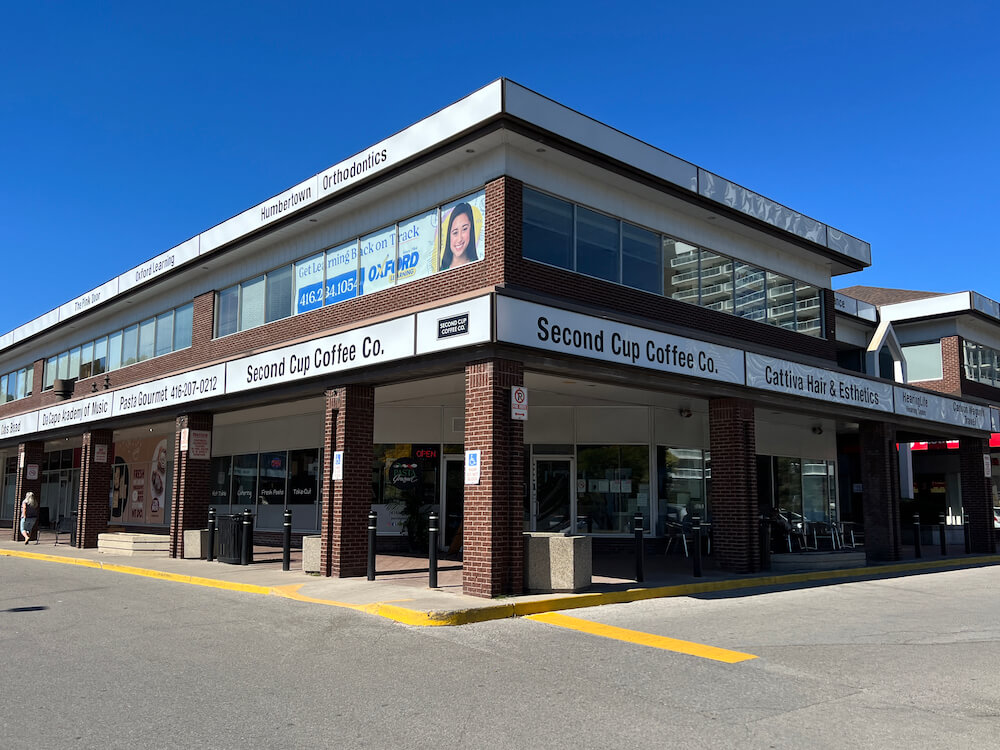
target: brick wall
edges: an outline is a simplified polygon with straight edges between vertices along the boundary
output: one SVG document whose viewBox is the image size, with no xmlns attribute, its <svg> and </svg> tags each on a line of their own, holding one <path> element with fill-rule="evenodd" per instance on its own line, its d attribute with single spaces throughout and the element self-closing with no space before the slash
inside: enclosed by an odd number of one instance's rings
<svg viewBox="0 0 1000 750">
<path fill-rule="evenodd" d="M 44 455 L 44 443 L 40 441 L 29 441 L 18 445 L 18 460 L 16 473 L 13 533 L 13 541 L 23 541 L 20 531 L 20 518 L 23 500 L 27 492 L 33 492 L 37 500 L 41 502 L 41 468 Z M 27 472 L 29 464 L 37 467 L 38 472 L 35 479 L 28 479 Z"/>
<path fill-rule="evenodd" d="M 894 426 L 885 422 L 863 421 L 859 426 L 863 491 L 865 539 L 865 551 L 869 562 L 899 560 L 901 551 L 900 529 L 898 454 L 896 450 L 896 431 Z"/>
<path fill-rule="evenodd" d="M 961 438 L 959 449 L 961 492 L 963 509 L 968 518 L 972 552 L 991 554 L 996 552 L 996 544 L 993 520 L 993 506 L 990 479 L 985 476 L 984 456 L 989 456 L 989 445 L 987 439 L 975 438 Z"/>
<path fill-rule="evenodd" d="M 326 413 L 324 447 L 324 475 L 322 479 L 321 574 L 326 576 L 345 577 L 366 575 L 367 566 L 367 516 L 371 506 L 374 414 L 374 389 L 371 385 L 352 384 L 328 390 L 326 394 Z M 343 480 L 332 481 L 333 451 L 344 451 Z"/>
<path fill-rule="evenodd" d="M 177 417 L 175 421 L 174 452 L 174 476 L 171 491 L 170 528 L 170 557 L 182 558 L 184 554 L 184 530 L 206 528 L 211 497 L 211 459 L 193 459 L 187 450 L 182 450 L 181 434 L 184 429 L 212 432 L 213 418 L 211 413 L 197 412 Z"/>
<path fill-rule="evenodd" d="M 466 369 L 465 412 L 465 450 L 481 450 L 480 483 L 465 487 L 463 523 L 463 592 L 468 595 L 483 597 L 522 593 L 523 588 L 523 519 L 524 461 L 523 422 L 511 420 L 511 386 L 523 384 L 523 363 L 499 358 L 467 363 Z"/>
<path fill-rule="evenodd" d="M 962 346 L 961 337 L 957 336 L 943 337 L 940 342 L 942 358 L 942 378 L 938 380 L 920 381 L 914 384 L 922 388 L 960 397 L 963 393 L 964 379 L 964 372 L 962 356 Z"/>
<path fill-rule="evenodd" d="M 759 515 L 756 480 L 755 416 L 753 402 L 731 398 L 719 398 L 709 400 L 709 419 L 712 478 L 710 493 L 713 549 L 723 570 L 741 573 L 757 572 L 760 568 Z"/>
<path fill-rule="evenodd" d="M 76 546 L 80 548 L 97 548 L 99 534 L 107 532 L 110 518 L 109 495 L 112 484 L 113 444 L 113 431 L 108 429 L 99 429 L 84 433 L 82 442 L 79 503 L 78 508 L 76 536 Z M 103 461 L 97 461 L 98 446 L 102 446 Z"/>
</svg>

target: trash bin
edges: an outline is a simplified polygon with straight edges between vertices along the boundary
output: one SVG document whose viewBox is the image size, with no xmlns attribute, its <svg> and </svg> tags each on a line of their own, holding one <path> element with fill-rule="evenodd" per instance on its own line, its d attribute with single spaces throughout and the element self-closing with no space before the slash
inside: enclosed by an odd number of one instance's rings
<svg viewBox="0 0 1000 750">
<path fill-rule="evenodd" d="M 224 515 L 220 514 L 217 518 L 218 554 L 218 562 L 239 565 L 241 560 L 243 533 L 243 516 L 239 514 Z M 251 526 L 251 548 L 249 552 L 249 558 L 252 562 L 252 524 Z"/>
</svg>

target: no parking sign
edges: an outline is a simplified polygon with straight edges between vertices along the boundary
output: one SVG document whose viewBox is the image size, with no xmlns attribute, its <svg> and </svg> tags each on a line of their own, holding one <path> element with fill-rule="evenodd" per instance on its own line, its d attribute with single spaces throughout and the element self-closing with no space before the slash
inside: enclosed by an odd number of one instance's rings
<svg viewBox="0 0 1000 750">
<path fill-rule="evenodd" d="M 527 411 L 528 405 L 526 388 L 522 386 L 513 386 L 511 393 L 511 418 L 514 420 L 527 421 Z"/>
</svg>

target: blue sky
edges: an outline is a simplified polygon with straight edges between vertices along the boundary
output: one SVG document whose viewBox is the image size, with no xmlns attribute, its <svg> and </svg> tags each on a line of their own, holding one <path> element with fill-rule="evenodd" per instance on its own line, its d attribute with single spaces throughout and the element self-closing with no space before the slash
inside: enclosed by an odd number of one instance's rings
<svg viewBox="0 0 1000 750">
<path fill-rule="evenodd" d="M 0 312 L 2 334 L 433 112 L 502 75 L 597 119 L 873 244 L 873 268 L 834 280 L 835 287 L 863 284 L 946 291 L 973 289 L 1000 299 L 993 230 L 999 214 L 1000 55 L 995 37 L 1000 13 L 992 2 L 835 3 L 523 3 L 454 5 L 369 3 L 346 9 L 329 2 L 247 3 L 6 3 L 0 36 L 0 246 L 5 281 Z"/>
</svg>

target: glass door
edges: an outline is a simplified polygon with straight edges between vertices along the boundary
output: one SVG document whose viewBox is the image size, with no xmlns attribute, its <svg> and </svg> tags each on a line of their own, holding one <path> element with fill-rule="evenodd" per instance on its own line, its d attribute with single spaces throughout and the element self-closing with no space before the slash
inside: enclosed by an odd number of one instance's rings
<svg viewBox="0 0 1000 750">
<path fill-rule="evenodd" d="M 531 488 L 531 502 L 532 530 L 540 532 L 551 532 L 574 533 L 573 522 L 575 507 L 574 457 L 568 456 L 535 456 L 532 465 Z"/>
<path fill-rule="evenodd" d="M 439 549 L 450 554 L 458 554 L 462 547 L 464 500 L 464 455 L 444 455 L 444 481 L 441 486 L 441 533 L 439 539 Z"/>
</svg>

